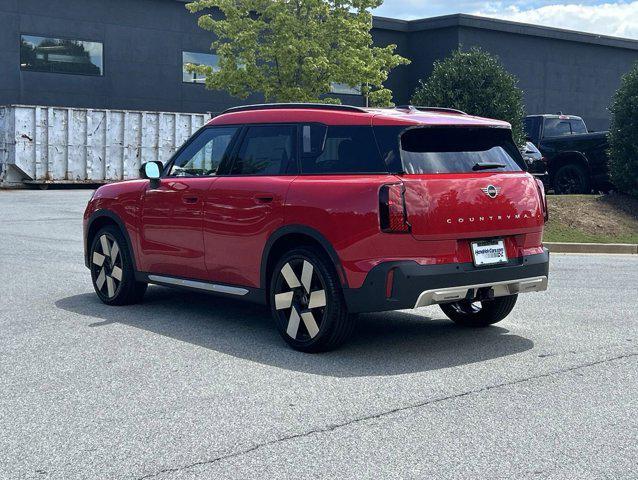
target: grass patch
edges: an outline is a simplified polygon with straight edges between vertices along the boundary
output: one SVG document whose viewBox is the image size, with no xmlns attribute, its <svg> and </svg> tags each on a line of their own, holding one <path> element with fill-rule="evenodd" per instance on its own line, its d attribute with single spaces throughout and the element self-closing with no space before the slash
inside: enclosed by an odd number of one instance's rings
<svg viewBox="0 0 638 480">
<path fill-rule="evenodd" d="M 638 244 L 638 200 L 624 195 L 613 194 L 609 195 L 549 195 L 548 199 L 550 218 L 545 228 L 544 241 L 549 242 L 616 243 L 625 243 Z"/>
</svg>

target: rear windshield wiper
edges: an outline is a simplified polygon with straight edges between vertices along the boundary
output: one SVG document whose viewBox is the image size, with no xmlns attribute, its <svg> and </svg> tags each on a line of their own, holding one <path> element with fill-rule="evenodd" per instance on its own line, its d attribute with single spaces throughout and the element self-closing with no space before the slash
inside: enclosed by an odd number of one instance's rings
<svg viewBox="0 0 638 480">
<path fill-rule="evenodd" d="M 492 162 L 483 162 L 481 163 L 476 163 L 472 168 L 473 171 L 501 168 L 505 168 L 506 166 L 505 164 Z"/>
</svg>

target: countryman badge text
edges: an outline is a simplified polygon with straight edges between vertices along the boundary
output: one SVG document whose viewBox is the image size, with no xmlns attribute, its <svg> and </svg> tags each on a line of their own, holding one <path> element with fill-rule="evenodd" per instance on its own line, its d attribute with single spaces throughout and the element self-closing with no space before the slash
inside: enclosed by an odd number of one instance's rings
<svg viewBox="0 0 638 480">
<path fill-rule="evenodd" d="M 469 217 L 465 218 L 461 217 L 457 218 L 457 223 L 464 223 L 465 221 L 472 222 L 478 221 L 479 222 L 492 221 L 507 220 L 516 219 L 514 220 L 523 219 L 528 219 L 533 217 L 525 213 L 524 215 L 517 214 L 512 215 L 485 216 L 473 217 Z M 448 218 L 446 221 L 447 224 L 452 224 L 454 219 Z"/>
</svg>

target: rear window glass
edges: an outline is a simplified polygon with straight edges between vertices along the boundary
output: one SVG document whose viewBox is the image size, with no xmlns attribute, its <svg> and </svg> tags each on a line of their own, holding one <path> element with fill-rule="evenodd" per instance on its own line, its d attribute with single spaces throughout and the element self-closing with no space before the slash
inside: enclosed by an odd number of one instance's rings
<svg viewBox="0 0 638 480">
<path fill-rule="evenodd" d="M 523 170 L 523 160 L 511 137 L 511 132 L 505 129 L 485 128 L 430 128 L 409 129 L 401 135 L 401 157 L 405 173 L 412 174 L 457 173 L 484 171 L 490 172 L 519 171 Z"/>
<path fill-rule="evenodd" d="M 543 137 L 555 137 L 587 133 L 587 129 L 582 119 L 572 119 L 550 118 L 546 118 L 544 124 Z"/>
<path fill-rule="evenodd" d="M 316 124 L 302 126 L 302 141 L 303 145 L 302 168 L 302 173 L 309 174 L 327 174 L 384 173 L 388 171 L 382 161 L 374 137 L 371 126 L 328 126 Z"/>
</svg>

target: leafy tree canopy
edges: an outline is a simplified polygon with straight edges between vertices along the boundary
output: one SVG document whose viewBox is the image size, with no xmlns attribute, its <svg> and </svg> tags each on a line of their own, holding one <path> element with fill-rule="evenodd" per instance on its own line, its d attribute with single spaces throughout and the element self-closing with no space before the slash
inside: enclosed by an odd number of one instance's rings
<svg viewBox="0 0 638 480">
<path fill-rule="evenodd" d="M 433 72 L 427 80 L 421 80 L 414 94 L 412 101 L 413 105 L 454 108 L 473 115 L 504 120 L 511 124 L 514 138 L 518 145 L 523 145 L 525 141 L 523 126 L 524 109 L 521 90 L 517 85 L 517 78 L 506 71 L 497 58 L 477 48 L 473 48 L 468 51 L 455 50 L 448 58 L 434 63 Z"/>
<path fill-rule="evenodd" d="M 614 97 L 610 110 L 612 114 L 612 121 L 609 135 L 610 147 L 610 171 L 613 183 L 618 189 L 638 198 L 638 62 L 630 72 L 624 75 L 620 87 Z"/>
<path fill-rule="evenodd" d="M 362 88 L 362 92 L 374 105 L 389 105 L 393 94 L 383 84 L 392 68 L 409 61 L 394 53 L 396 45 L 373 47 L 371 34 L 372 20 L 371 10 L 381 5 L 383 0 L 196 0 L 186 6 L 191 12 L 200 14 L 198 23 L 201 28 L 213 32 L 216 38 L 210 47 L 219 57 L 218 69 L 207 66 L 189 66 L 191 70 L 206 75 L 207 88 L 227 91 L 233 96 L 244 98 L 254 92 L 261 92 L 267 101 L 286 102 L 322 102 L 339 103 L 337 98 L 325 98 L 334 82 Z M 219 9 L 222 15 L 217 15 L 210 9 Z"/>
</svg>

